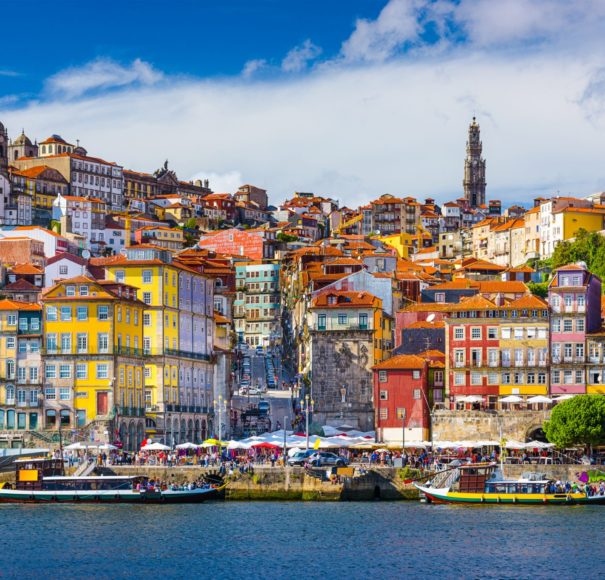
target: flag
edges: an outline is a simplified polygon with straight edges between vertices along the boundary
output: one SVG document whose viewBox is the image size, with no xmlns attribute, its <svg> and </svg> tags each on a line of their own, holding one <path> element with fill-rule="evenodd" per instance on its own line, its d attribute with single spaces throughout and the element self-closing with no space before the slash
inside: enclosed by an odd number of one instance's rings
<svg viewBox="0 0 605 580">
<path fill-rule="evenodd" d="M 320 446 L 321 441 L 319 437 L 318 437 L 314 444 L 313 448 L 314 450 L 318 450 Z"/>
</svg>

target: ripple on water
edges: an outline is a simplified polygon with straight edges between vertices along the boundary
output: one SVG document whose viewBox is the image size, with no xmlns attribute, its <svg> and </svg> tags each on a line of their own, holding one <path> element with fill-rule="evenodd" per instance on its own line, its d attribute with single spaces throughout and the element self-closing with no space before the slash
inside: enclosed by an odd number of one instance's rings
<svg viewBox="0 0 605 580">
<path fill-rule="evenodd" d="M 605 573 L 603 542 L 599 540 L 605 507 L 534 507 L 436 506 L 408 502 L 342 503 L 256 503 L 232 502 L 192 506 L 0 505 L 2 564 L 0 576 L 26 578 L 61 576 L 65 578 L 302 578 L 399 578 L 419 575 L 444 578 L 546 578 L 571 576 L 597 577 Z"/>
</svg>

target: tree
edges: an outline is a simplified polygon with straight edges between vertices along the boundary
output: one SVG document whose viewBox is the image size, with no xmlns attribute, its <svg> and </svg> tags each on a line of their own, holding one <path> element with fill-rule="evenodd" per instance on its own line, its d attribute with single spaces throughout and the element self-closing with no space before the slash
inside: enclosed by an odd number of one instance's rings
<svg viewBox="0 0 605 580">
<path fill-rule="evenodd" d="M 598 395 L 580 395 L 556 405 L 552 411 L 550 420 L 544 422 L 544 431 L 548 440 L 560 448 L 564 448 L 576 445 L 595 445 L 605 442 L 605 397 Z"/>
<path fill-rule="evenodd" d="M 283 232 L 279 232 L 276 237 L 278 241 L 287 243 L 289 242 L 293 242 L 298 240 L 298 238 L 296 235 L 288 234 Z"/>
<path fill-rule="evenodd" d="M 541 283 L 528 282 L 527 286 L 532 294 L 542 298 L 546 298 L 548 294 L 548 283 L 543 282 Z"/>
<path fill-rule="evenodd" d="M 583 229 L 579 229 L 573 242 L 567 241 L 560 242 L 555 248 L 552 258 L 552 264 L 554 268 L 581 261 L 585 262 L 589 271 L 604 279 L 605 273 L 605 237 L 596 232 L 588 232 Z"/>
</svg>

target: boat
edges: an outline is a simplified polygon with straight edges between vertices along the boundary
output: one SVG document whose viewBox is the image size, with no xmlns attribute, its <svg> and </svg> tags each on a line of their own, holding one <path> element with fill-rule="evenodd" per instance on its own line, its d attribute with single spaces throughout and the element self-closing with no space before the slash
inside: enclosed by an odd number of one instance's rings
<svg viewBox="0 0 605 580">
<path fill-rule="evenodd" d="M 29 458 L 15 461 L 16 474 L 15 485 L 3 484 L 0 488 L 0 503 L 61 503 L 65 502 L 80 503 L 126 503 L 159 504 L 198 503 L 217 497 L 221 494 L 225 486 L 207 484 L 191 489 L 174 486 L 164 489 L 151 485 L 148 477 L 137 475 L 131 476 L 103 475 L 81 476 L 65 476 L 63 459 L 43 459 Z"/>
<path fill-rule="evenodd" d="M 566 492 L 551 479 L 539 473 L 524 473 L 519 480 L 504 479 L 495 463 L 483 464 L 464 465 L 438 473 L 429 484 L 414 483 L 427 503 L 480 504 L 553 505 L 605 504 L 605 495 L 590 495 L 581 490 Z"/>
</svg>

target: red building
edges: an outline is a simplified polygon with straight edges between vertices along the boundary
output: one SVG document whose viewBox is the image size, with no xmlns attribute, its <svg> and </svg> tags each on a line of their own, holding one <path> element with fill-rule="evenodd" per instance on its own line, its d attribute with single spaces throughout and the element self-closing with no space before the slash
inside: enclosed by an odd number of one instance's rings
<svg viewBox="0 0 605 580">
<path fill-rule="evenodd" d="M 214 193 L 206 196 L 200 201 L 204 209 L 204 215 L 210 219 L 234 222 L 236 215 L 236 202 L 232 195 L 225 193 Z"/>
<path fill-rule="evenodd" d="M 248 231 L 235 228 L 213 232 L 201 236 L 198 246 L 201 248 L 212 250 L 218 253 L 234 256 L 245 256 L 253 260 L 271 259 L 274 257 L 275 235 L 272 230 L 257 229 Z"/>
<path fill-rule="evenodd" d="M 397 355 L 374 366 L 373 370 L 375 417 L 375 424 L 377 440 L 384 442 L 401 442 L 403 425 L 405 421 L 405 441 L 422 441 L 428 438 L 430 422 L 429 397 L 429 361 L 416 355 Z"/>
</svg>

